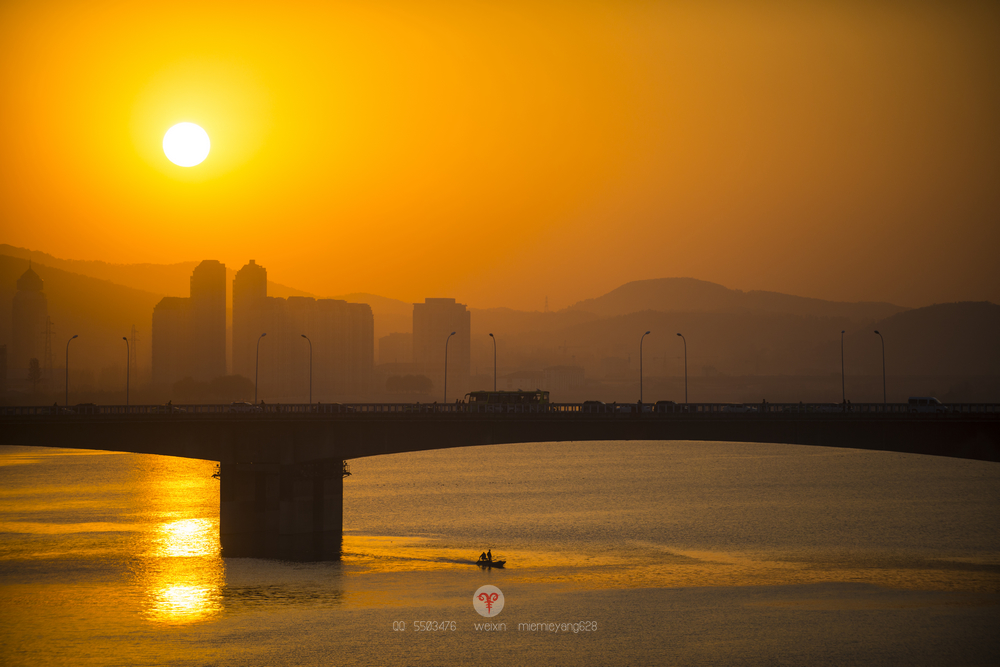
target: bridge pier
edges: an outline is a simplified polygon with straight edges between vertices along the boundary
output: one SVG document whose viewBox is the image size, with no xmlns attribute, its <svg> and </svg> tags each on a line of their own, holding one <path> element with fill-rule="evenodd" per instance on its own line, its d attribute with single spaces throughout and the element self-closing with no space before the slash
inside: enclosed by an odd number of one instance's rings
<svg viewBox="0 0 1000 667">
<path fill-rule="evenodd" d="M 300 463 L 220 463 L 220 534 L 223 557 L 269 558 L 300 561 L 337 560 L 341 554 L 343 515 L 343 461 L 339 458 Z"/>
</svg>

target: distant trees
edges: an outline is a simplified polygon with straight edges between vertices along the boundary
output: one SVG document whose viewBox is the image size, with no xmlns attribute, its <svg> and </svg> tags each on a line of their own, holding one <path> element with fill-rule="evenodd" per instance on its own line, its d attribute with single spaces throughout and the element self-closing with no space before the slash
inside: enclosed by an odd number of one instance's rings
<svg viewBox="0 0 1000 667">
<path fill-rule="evenodd" d="M 190 377 L 186 377 L 174 383 L 172 389 L 172 396 L 174 400 L 184 403 L 227 403 L 253 400 L 254 386 L 252 381 L 240 375 L 218 376 L 209 382 L 197 381 Z"/>
<path fill-rule="evenodd" d="M 387 378 L 386 383 L 386 391 L 392 393 L 429 393 L 433 388 L 433 383 L 431 379 L 424 375 L 395 375 Z"/>
<path fill-rule="evenodd" d="M 29 360 L 28 379 L 31 384 L 33 393 L 37 391 L 37 385 L 42 377 L 42 373 L 39 360 L 36 357 Z"/>
</svg>

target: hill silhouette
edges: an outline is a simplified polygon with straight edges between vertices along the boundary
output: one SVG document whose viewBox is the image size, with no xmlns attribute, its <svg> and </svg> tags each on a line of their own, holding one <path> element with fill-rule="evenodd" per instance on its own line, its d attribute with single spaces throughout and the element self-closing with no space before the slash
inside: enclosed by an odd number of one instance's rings
<svg viewBox="0 0 1000 667">
<path fill-rule="evenodd" d="M 79 338 L 73 342 L 71 368 L 86 369 L 96 372 L 105 367 L 120 366 L 123 385 L 126 349 L 121 337 L 129 335 L 133 324 L 137 326 L 140 340 L 137 350 L 140 369 L 149 367 L 152 311 L 162 295 L 128 287 L 32 262 L 32 267 L 44 282 L 44 291 L 48 300 L 49 314 L 55 326 L 53 342 L 54 367 L 64 367 L 65 345 L 70 336 L 78 334 Z M 28 260 L 0 255 L 0 305 L 0 342 L 11 342 L 11 305 L 16 289 L 16 280 L 28 267 Z M 8 369 L 12 375 L 20 370 Z M 101 379 L 95 374 L 94 383 Z"/>
<path fill-rule="evenodd" d="M 585 322 L 601 319 L 597 315 L 581 310 L 563 310 L 554 312 L 520 311 L 507 308 L 472 309 L 472 330 L 477 335 L 486 335 L 491 332 L 499 336 L 508 336 L 530 332 L 537 333 L 560 331 L 568 327 Z"/>
<path fill-rule="evenodd" d="M 15 258 L 28 259 L 35 263 L 57 269 L 107 281 L 145 291 L 166 296 L 184 297 L 189 295 L 190 278 L 193 270 L 201 260 L 167 264 L 140 263 L 136 264 L 116 264 L 93 260 L 69 260 L 57 258 L 47 253 L 0 244 L 0 254 Z M 311 293 L 268 280 L 268 295 L 277 297 L 300 296 L 316 296 Z M 231 284 L 236 272 L 240 267 L 227 267 L 227 298 L 231 299 Z"/>
<path fill-rule="evenodd" d="M 727 288 L 721 285 L 692 278 L 661 278 L 629 282 L 599 297 L 578 302 L 567 309 L 589 312 L 604 317 L 609 317 L 647 310 L 666 312 L 740 312 L 781 313 L 825 317 L 844 317 L 856 321 L 877 321 L 906 309 L 889 303 L 867 302 L 856 303 L 836 302 L 765 291 L 744 291 Z"/>
<path fill-rule="evenodd" d="M 966 389 L 953 395 L 954 400 L 971 401 L 1000 400 L 1000 346 L 1000 306 L 985 302 L 944 304 L 902 312 L 876 322 L 859 323 L 846 316 L 830 317 L 760 311 L 716 312 L 667 312 L 648 310 L 565 325 L 507 332 L 498 342 L 503 366 L 530 369 L 546 365 L 571 364 L 584 367 L 588 378 L 637 383 L 640 337 L 644 331 L 651 330 L 643 345 L 646 378 L 683 378 L 684 346 L 677 333 L 682 331 L 687 339 L 689 375 L 703 385 L 710 381 L 717 389 L 713 400 L 735 400 L 726 390 L 726 377 L 786 377 L 787 389 L 770 391 L 792 401 L 806 376 L 828 378 L 826 392 L 809 394 L 816 400 L 840 401 L 840 331 L 845 329 L 844 351 L 848 397 L 856 400 L 881 400 L 881 343 L 874 329 L 885 336 L 888 400 L 904 401 L 907 395 L 949 395 L 949 387 L 961 385 Z M 488 367 L 492 351 L 477 332 L 481 365 Z M 700 400 L 709 400 L 703 390 Z"/>
<path fill-rule="evenodd" d="M 845 356 L 851 354 L 851 365 L 881 374 L 881 345 L 873 330 L 878 330 L 885 339 L 887 373 L 906 375 L 946 375 L 979 376 L 1000 375 L 1000 306 L 989 302 L 959 302 L 933 305 L 896 314 L 860 331 L 851 331 L 845 338 Z"/>
</svg>

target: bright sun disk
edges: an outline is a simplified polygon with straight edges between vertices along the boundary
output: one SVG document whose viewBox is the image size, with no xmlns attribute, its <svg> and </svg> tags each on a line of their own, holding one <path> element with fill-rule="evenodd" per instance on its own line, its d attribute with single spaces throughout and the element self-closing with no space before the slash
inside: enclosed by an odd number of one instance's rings
<svg viewBox="0 0 1000 667">
<path fill-rule="evenodd" d="M 204 161 L 208 155 L 211 147 L 209 136 L 204 129 L 194 123 L 183 122 L 170 127 L 163 137 L 163 150 L 168 159 L 174 164 L 184 167 L 193 167 Z"/>
</svg>

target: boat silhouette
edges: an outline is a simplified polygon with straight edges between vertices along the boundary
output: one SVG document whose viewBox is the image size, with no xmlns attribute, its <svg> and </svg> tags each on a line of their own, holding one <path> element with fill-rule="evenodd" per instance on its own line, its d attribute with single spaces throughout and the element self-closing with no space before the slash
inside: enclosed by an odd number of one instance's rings
<svg viewBox="0 0 1000 667">
<path fill-rule="evenodd" d="M 479 567 L 494 568 L 503 568 L 507 560 L 496 560 L 481 556 L 476 563 Z"/>
</svg>

